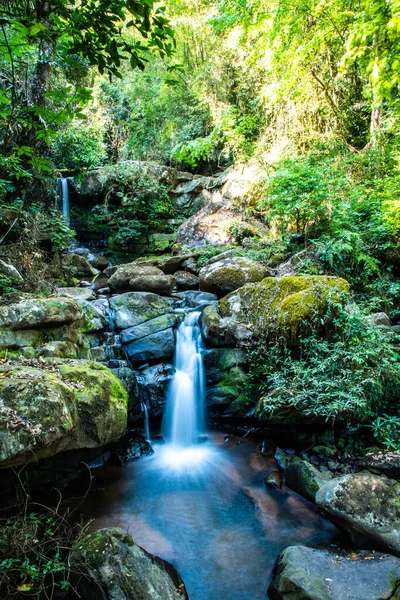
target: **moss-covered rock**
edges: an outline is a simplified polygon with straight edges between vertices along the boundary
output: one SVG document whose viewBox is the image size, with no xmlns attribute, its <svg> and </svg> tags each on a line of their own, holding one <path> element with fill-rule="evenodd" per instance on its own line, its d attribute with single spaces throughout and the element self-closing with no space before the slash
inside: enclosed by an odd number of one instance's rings
<svg viewBox="0 0 400 600">
<path fill-rule="evenodd" d="M 249 328 L 253 334 L 253 342 L 260 338 L 279 333 L 292 338 L 297 337 L 304 323 L 310 322 L 316 316 L 323 315 L 326 310 L 328 296 L 336 299 L 341 295 L 349 292 L 349 285 L 344 279 L 325 276 L 290 276 L 280 279 L 267 277 L 259 283 L 247 285 L 223 298 L 220 302 L 220 309 L 222 316 L 229 318 L 235 323 Z"/>
<path fill-rule="evenodd" d="M 72 253 L 66 253 L 61 256 L 61 261 L 62 265 L 67 272 L 69 276 L 80 277 L 94 276 L 98 274 L 99 270 L 95 268 L 87 261 L 85 257 L 78 254 Z"/>
<path fill-rule="evenodd" d="M 26 330 L 47 327 L 55 327 L 66 324 L 70 324 L 80 318 L 81 313 L 79 304 L 71 298 L 63 297 L 50 297 L 48 298 L 33 298 L 22 301 L 18 303 L 0 307 L 0 328 L 14 330 Z"/>
<path fill-rule="evenodd" d="M 322 473 L 316 469 L 313 465 L 298 457 L 294 457 L 290 462 L 285 471 L 285 479 L 288 486 L 295 491 L 310 501 L 315 502 L 315 497 L 318 491 L 323 484 L 332 479 L 332 475 L 328 472 Z"/>
<path fill-rule="evenodd" d="M 244 384 L 246 380 L 246 373 L 243 367 L 246 365 L 246 356 L 241 350 L 233 348 L 217 348 L 209 351 L 205 356 L 204 360 L 206 372 L 207 388 L 206 392 L 207 404 L 211 406 L 218 406 L 223 408 L 231 405 L 232 402 L 236 401 L 243 391 Z"/>
<path fill-rule="evenodd" d="M 400 555 L 400 502 L 395 480 L 366 473 L 348 475 L 334 479 L 324 484 L 316 494 L 316 503 L 331 519 L 335 520 L 356 539 L 360 534 L 371 539 L 381 547 L 386 548 L 391 552 Z"/>
<path fill-rule="evenodd" d="M 359 550 L 353 553 L 313 548 L 302 546 L 292 546 L 285 549 L 278 558 L 274 574 L 274 579 L 268 591 L 269 597 L 274 600 L 385 600 L 398 598 L 398 593 L 400 577 L 400 559 L 377 552 L 372 553 L 367 551 Z"/>
<path fill-rule="evenodd" d="M 176 278 L 176 283 L 178 290 L 194 290 L 198 289 L 199 285 L 199 278 L 195 274 L 185 271 L 179 270 L 174 274 L 175 280 Z"/>
<path fill-rule="evenodd" d="M 121 383 L 110 370 L 98 363 L 87 361 L 61 361 L 56 365 L 36 362 L 11 363 L 0 368 L 0 468 L 12 466 L 51 456 L 65 450 L 102 446 L 120 437 L 125 431 L 127 420 L 127 393 Z"/>
<path fill-rule="evenodd" d="M 166 275 L 161 272 L 161 274 L 155 275 L 145 275 L 132 278 L 129 282 L 129 289 L 133 291 L 144 291 L 162 295 L 168 295 L 172 293 L 176 283 L 175 277 L 171 275 Z"/>
<path fill-rule="evenodd" d="M 214 262 L 203 267 L 199 273 L 200 289 L 207 292 L 214 293 L 221 297 L 249 283 L 259 282 L 270 274 L 269 270 L 262 264 L 247 258 L 234 256 L 219 260 Z"/>
<path fill-rule="evenodd" d="M 134 542 L 131 536 L 120 528 L 107 528 L 88 535 L 77 542 L 71 555 L 71 563 L 74 571 L 81 575 L 77 580 L 76 585 L 81 596 L 87 600 L 187 600 L 188 597 L 183 583 L 174 567 L 165 561 L 148 553 Z"/>
<path fill-rule="evenodd" d="M 171 302 L 167 299 L 152 293 L 146 292 L 129 292 L 111 298 L 110 302 L 110 306 L 113 312 L 115 327 L 120 330 L 135 326 L 145 322 L 149 320 L 167 313 L 172 312 Z"/>
<path fill-rule="evenodd" d="M 225 329 L 221 321 L 221 317 L 216 306 L 211 305 L 205 307 L 202 312 L 201 319 L 202 334 L 204 339 L 209 346 L 217 347 L 225 345 Z"/>
<path fill-rule="evenodd" d="M 158 268 L 151 265 L 139 265 L 136 263 L 128 263 L 117 267 L 111 275 L 108 284 L 111 290 L 118 291 L 127 291 L 131 290 L 130 281 L 139 278 L 147 276 L 162 276 L 165 274 Z M 105 272 L 107 275 L 110 271 L 108 268 Z"/>
</svg>

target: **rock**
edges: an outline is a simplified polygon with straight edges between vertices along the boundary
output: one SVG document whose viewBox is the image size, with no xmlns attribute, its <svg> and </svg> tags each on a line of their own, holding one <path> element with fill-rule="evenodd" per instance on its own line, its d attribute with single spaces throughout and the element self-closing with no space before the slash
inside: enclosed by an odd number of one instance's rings
<svg viewBox="0 0 400 600">
<path fill-rule="evenodd" d="M 316 469 L 313 465 L 297 457 L 293 457 L 285 471 L 285 479 L 287 486 L 311 502 L 315 502 L 315 496 L 321 486 L 332 478 L 331 473 L 322 473 Z"/>
<path fill-rule="evenodd" d="M 199 285 L 199 279 L 196 275 L 191 273 L 187 271 L 182 271 L 178 270 L 180 271 L 176 271 L 174 275 L 176 280 L 176 283 L 178 290 L 194 290 L 198 289 Z"/>
<path fill-rule="evenodd" d="M 241 350 L 233 348 L 219 348 L 208 351 L 204 357 L 204 362 L 207 384 L 206 397 L 206 401 L 209 406 L 215 405 L 225 407 L 229 404 L 229 410 L 231 410 L 232 403 L 240 397 L 246 380 L 246 373 L 243 368 L 246 363 L 246 356 Z M 240 401 L 235 411 L 241 413 L 247 405 Z"/>
<path fill-rule="evenodd" d="M 99 254 L 89 252 L 86 257 L 87 261 L 96 269 L 100 271 L 104 271 L 108 266 L 109 264 L 109 260 L 103 256 Z"/>
<path fill-rule="evenodd" d="M 267 487 L 271 487 L 276 489 L 280 489 L 282 485 L 282 477 L 280 472 L 276 469 L 272 469 L 267 475 L 264 481 L 264 482 Z"/>
<path fill-rule="evenodd" d="M 147 276 L 162 276 L 165 274 L 161 270 L 154 266 L 144 266 L 133 263 L 118 266 L 111 275 L 108 281 L 108 286 L 111 290 L 118 291 L 127 291 L 131 290 L 130 282 L 136 279 Z M 105 272 L 108 275 L 110 271 L 107 268 Z M 140 291 L 149 291 L 147 290 L 137 290 Z"/>
<path fill-rule="evenodd" d="M 149 367 L 140 371 L 136 372 L 136 376 L 139 389 L 138 397 L 147 405 L 150 418 L 162 414 L 165 406 L 167 391 L 169 384 L 172 379 L 175 372 L 175 367 L 171 364 L 165 363 L 161 363 Z M 140 416 L 141 410 L 138 402 L 135 412 L 136 416 Z"/>
<path fill-rule="evenodd" d="M 386 329 L 391 329 L 391 323 L 390 319 L 386 313 L 384 312 L 380 312 L 371 315 L 371 321 L 374 325 L 382 327 Z"/>
<path fill-rule="evenodd" d="M 101 289 L 107 288 L 109 292 L 108 283 L 108 278 L 104 273 L 100 273 L 93 281 L 91 285 L 91 289 L 95 292 L 101 293 Z"/>
<path fill-rule="evenodd" d="M 225 345 L 225 329 L 217 307 L 213 305 L 204 307 L 200 321 L 203 337 L 207 344 L 214 347 Z"/>
<path fill-rule="evenodd" d="M 284 451 L 280 448 L 276 448 L 275 454 L 274 457 L 278 465 L 283 472 L 286 469 L 289 459 Z"/>
<path fill-rule="evenodd" d="M 43 357 L 66 358 L 77 359 L 79 356 L 79 351 L 77 346 L 71 342 L 67 341 L 53 341 L 42 345 L 37 348 L 34 354 L 35 357 Z"/>
<path fill-rule="evenodd" d="M 81 315 L 81 310 L 79 304 L 71 298 L 32 298 L 34 299 L 23 300 L 18 303 L 0 307 L 0 327 L 13 330 L 33 329 L 39 327 L 53 327 L 71 323 L 79 319 Z"/>
<path fill-rule="evenodd" d="M 160 360 L 164 361 L 170 359 L 173 355 L 175 348 L 175 342 L 174 331 L 172 328 L 168 328 L 141 338 L 136 341 L 130 343 L 125 346 L 129 358 L 132 363 L 139 363 L 149 361 Z"/>
<path fill-rule="evenodd" d="M 87 600 L 188 600 L 185 587 L 174 567 L 165 561 L 148 553 L 134 542 L 131 536 L 121 529 L 117 528 L 106 528 L 85 536 L 76 543 L 71 555 L 72 570 L 81 575 L 76 584 L 79 594 Z"/>
<path fill-rule="evenodd" d="M 133 264 L 144 266 L 151 266 L 160 269 L 164 273 L 168 275 L 174 275 L 176 271 L 180 270 L 183 263 L 191 257 L 191 255 L 182 255 L 162 256 L 154 258 L 148 259 L 137 259 Z"/>
<path fill-rule="evenodd" d="M 74 276 L 94 276 L 100 272 L 96 269 L 87 261 L 85 257 L 78 254 L 72 253 L 66 253 L 61 255 L 61 263 L 63 267 L 69 269 L 69 275 Z"/>
<path fill-rule="evenodd" d="M 58 296 L 65 297 L 69 297 L 74 299 L 78 302 L 85 301 L 89 301 L 95 299 L 95 294 L 93 289 L 88 288 L 68 287 L 63 288 L 58 288 L 56 294 Z"/>
<path fill-rule="evenodd" d="M 396 554 L 400 554 L 400 505 L 398 492 L 395 481 L 387 478 L 371 474 L 359 473 L 336 478 L 322 485 L 316 495 L 316 503 L 328 516 L 332 520 L 336 521 L 354 537 L 360 534 L 372 540 L 381 547 Z"/>
<path fill-rule="evenodd" d="M 150 335 L 164 330 L 176 326 L 177 319 L 176 314 L 170 313 L 168 314 L 162 315 L 139 325 L 123 330 L 121 334 L 121 342 L 124 344 L 128 344 Z"/>
<path fill-rule="evenodd" d="M 212 305 L 218 305 L 218 297 L 214 294 L 198 291 L 192 290 L 181 293 L 187 307 L 194 308 L 201 308 Z"/>
<path fill-rule="evenodd" d="M 273 581 L 268 591 L 269 597 L 274 600 L 385 600 L 398 598 L 397 592 L 400 575 L 400 560 L 396 557 L 375 552 L 359 551 L 352 553 L 322 549 L 310 548 L 303 546 L 290 546 L 281 553 L 277 561 Z"/>
<path fill-rule="evenodd" d="M 175 277 L 171 275 L 166 275 L 162 273 L 159 275 L 144 275 L 132 278 L 129 282 L 129 289 L 135 291 L 145 291 L 163 295 L 168 295 L 172 293 L 176 283 Z"/>
<path fill-rule="evenodd" d="M 241 257 L 228 257 L 203 267 L 199 272 L 200 288 L 203 291 L 214 293 L 221 297 L 244 286 L 245 284 L 259 282 L 270 275 L 270 271 L 262 264 L 247 258 Z"/>
<path fill-rule="evenodd" d="M 360 466 L 365 467 L 373 473 L 382 474 L 397 480 L 400 480 L 400 451 L 395 451 L 391 452 L 385 451 L 378 451 L 376 452 L 369 452 L 358 461 Z"/>
<path fill-rule="evenodd" d="M 89 361 L 74 361 L 70 360 L 55 367 L 38 361 L 35 367 L 25 364 L 6 365 L 0 368 L 0 449 L 0 468 L 15 466 L 55 455 L 59 452 L 81 448 L 91 448 L 105 445 L 123 435 L 127 421 L 127 393 L 118 379 L 105 366 Z"/>
<path fill-rule="evenodd" d="M 11 280 L 13 284 L 19 284 L 24 282 L 23 278 L 17 269 L 12 265 L 0 259 L 0 273 Z"/>
<path fill-rule="evenodd" d="M 236 326 L 232 331 L 239 344 L 238 324 L 249 329 L 253 337 L 248 337 L 247 342 L 256 344 L 260 338 L 265 338 L 275 334 L 283 334 L 289 338 L 296 338 L 300 332 L 305 323 L 310 322 L 317 314 L 323 315 L 326 309 L 328 294 L 337 298 L 349 291 L 349 285 L 344 279 L 325 276 L 292 276 L 279 279 L 267 277 L 259 283 L 249 284 L 223 298 L 220 302 L 220 310 L 223 317 L 231 318 Z"/>
<path fill-rule="evenodd" d="M 138 325 L 161 315 L 172 312 L 171 304 L 170 300 L 148 292 L 130 292 L 110 298 L 110 306 L 113 312 L 113 317 L 116 329 L 121 330 Z"/>
</svg>

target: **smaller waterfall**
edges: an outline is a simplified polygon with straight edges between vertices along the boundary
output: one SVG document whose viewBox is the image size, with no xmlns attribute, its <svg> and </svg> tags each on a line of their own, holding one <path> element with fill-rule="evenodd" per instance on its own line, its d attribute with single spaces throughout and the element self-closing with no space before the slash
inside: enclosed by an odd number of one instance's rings
<svg viewBox="0 0 400 600">
<path fill-rule="evenodd" d="M 201 330 L 199 324 L 200 312 L 190 312 L 178 328 L 175 356 L 175 365 L 176 369 L 167 398 L 167 405 L 163 423 L 164 436 L 167 442 L 176 447 L 187 447 L 195 445 L 204 430 L 205 390 Z"/>
<path fill-rule="evenodd" d="M 61 197 L 62 201 L 62 213 L 68 225 L 70 224 L 70 214 L 69 199 L 68 178 L 58 178 L 57 182 Z"/>
<path fill-rule="evenodd" d="M 151 441 L 150 428 L 149 423 L 149 419 L 148 408 L 145 402 L 142 402 L 142 408 L 144 415 L 144 431 L 145 439 L 148 443 L 149 442 Z"/>
</svg>

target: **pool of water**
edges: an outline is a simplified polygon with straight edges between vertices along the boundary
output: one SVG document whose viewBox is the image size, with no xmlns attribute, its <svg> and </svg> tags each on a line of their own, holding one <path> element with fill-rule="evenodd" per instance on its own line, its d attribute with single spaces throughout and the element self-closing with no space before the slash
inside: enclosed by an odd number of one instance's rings
<svg viewBox="0 0 400 600">
<path fill-rule="evenodd" d="M 267 590 L 275 561 L 281 550 L 290 545 L 332 543 L 338 540 L 338 533 L 334 526 L 320 516 L 314 506 L 287 489 L 278 490 L 266 488 L 263 482 L 270 460 L 256 452 L 255 444 L 245 440 L 239 445 L 235 439 L 226 442 L 224 434 L 213 433 L 206 443 L 179 452 L 168 446 L 155 446 L 155 455 L 127 464 L 124 468 L 108 467 L 102 471 L 84 506 L 87 515 L 94 519 L 92 530 L 108 526 L 119 526 L 128 530 L 136 542 L 148 551 L 172 563 L 178 570 L 187 587 L 190 600 L 259 600 L 267 598 Z"/>
</svg>

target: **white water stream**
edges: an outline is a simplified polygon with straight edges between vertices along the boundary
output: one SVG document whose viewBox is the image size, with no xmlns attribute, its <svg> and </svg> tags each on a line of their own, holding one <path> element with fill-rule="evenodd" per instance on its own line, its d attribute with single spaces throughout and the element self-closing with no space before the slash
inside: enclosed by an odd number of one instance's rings
<svg viewBox="0 0 400 600">
<path fill-rule="evenodd" d="M 62 213 L 68 225 L 70 224 L 70 213 L 69 200 L 68 179 L 66 178 L 58 178 L 57 182 L 59 186 L 62 203 Z"/>
</svg>

